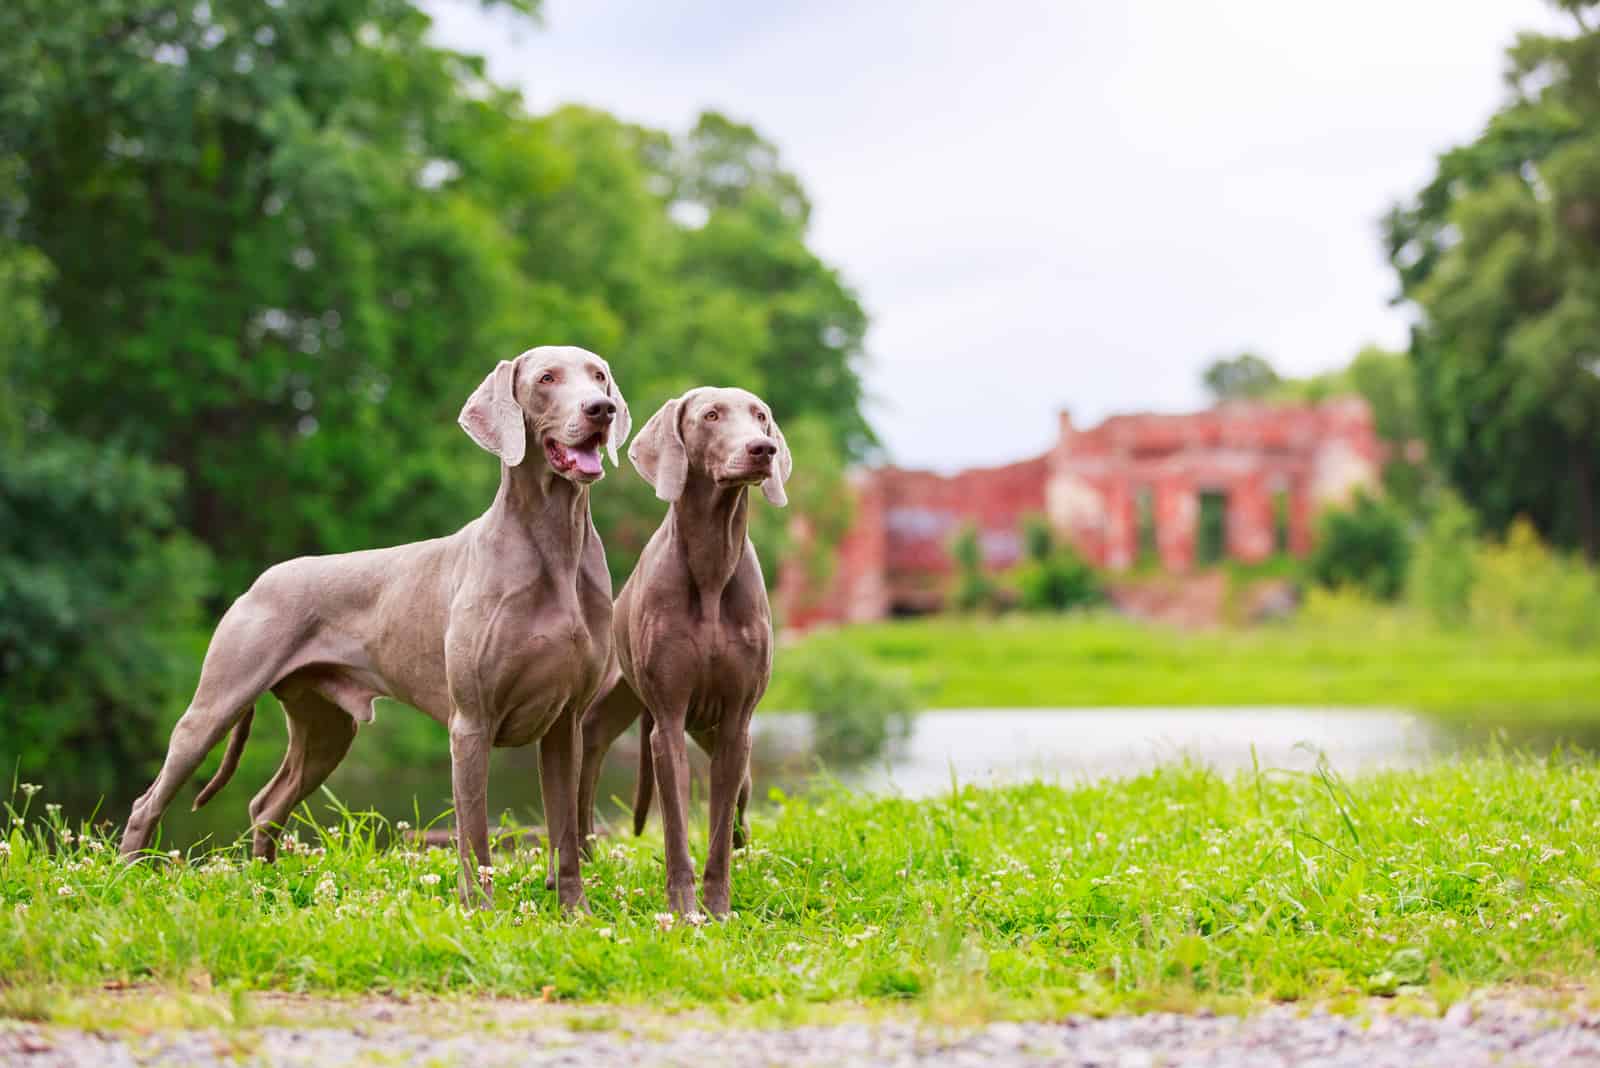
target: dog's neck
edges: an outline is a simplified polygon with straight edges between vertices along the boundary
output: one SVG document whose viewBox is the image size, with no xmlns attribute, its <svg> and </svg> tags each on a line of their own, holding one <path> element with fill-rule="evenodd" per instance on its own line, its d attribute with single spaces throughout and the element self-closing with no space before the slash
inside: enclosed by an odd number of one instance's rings
<svg viewBox="0 0 1600 1068">
<path fill-rule="evenodd" d="M 747 485 L 720 486 L 703 474 L 691 471 L 680 496 L 672 505 L 668 515 L 674 541 L 680 547 L 694 593 L 699 599 L 703 619 L 715 620 L 719 616 L 722 594 L 731 581 L 742 559 L 748 535 L 749 497 Z"/>
<path fill-rule="evenodd" d="M 516 467 L 501 464 L 501 483 L 495 498 L 484 518 L 487 528 L 497 536 L 507 536 L 526 541 L 555 568 L 575 571 L 583 553 L 591 527 L 588 488 L 561 477 L 537 456 L 530 456 Z"/>
</svg>

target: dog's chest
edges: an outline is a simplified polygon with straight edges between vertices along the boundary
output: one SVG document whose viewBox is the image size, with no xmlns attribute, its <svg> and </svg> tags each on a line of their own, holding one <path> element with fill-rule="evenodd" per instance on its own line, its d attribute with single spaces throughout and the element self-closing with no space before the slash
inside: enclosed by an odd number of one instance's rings
<svg viewBox="0 0 1600 1068">
<path fill-rule="evenodd" d="M 605 664 L 609 640 L 608 627 L 595 627 L 578 612 L 558 620 L 541 619 L 524 627 L 506 626 L 495 638 L 502 648 L 500 677 L 493 684 L 502 713 L 494 742 L 501 746 L 525 745 L 543 736 L 567 708 L 575 708 L 579 714 L 598 688 Z"/>
<path fill-rule="evenodd" d="M 737 622 L 724 619 L 716 624 L 702 627 L 695 636 L 695 653 L 683 667 L 693 680 L 689 703 L 691 709 L 704 708 L 736 710 L 756 700 L 764 689 L 770 674 L 771 629 L 762 621 Z"/>
</svg>

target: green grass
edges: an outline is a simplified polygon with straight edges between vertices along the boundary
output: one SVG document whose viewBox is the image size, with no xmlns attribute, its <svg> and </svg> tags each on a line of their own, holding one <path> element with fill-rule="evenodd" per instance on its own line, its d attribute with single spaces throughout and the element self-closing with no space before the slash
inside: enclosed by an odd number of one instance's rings
<svg viewBox="0 0 1600 1068">
<path fill-rule="evenodd" d="M 846 646 L 865 653 L 880 665 L 908 673 L 927 708 L 1105 706 L 1284 705 L 1377 706 L 1449 713 L 1481 713 L 1555 719 L 1587 716 L 1600 709 L 1600 657 L 1591 649 L 1567 648 L 1516 635 L 1446 632 L 1421 624 L 1404 611 L 1369 607 L 1358 613 L 1268 625 L 1188 633 L 1103 615 L 985 619 L 940 618 L 847 627 L 806 638 L 800 645 L 821 652 Z M 782 653 L 764 708 L 804 708 L 795 677 L 783 672 Z"/>
<path fill-rule="evenodd" d="M 271 866 L 246 862 L 238 849 L 123 867 L 101 836 L 68 837 L 58 818 L 12 820 L 0 867 L 0 1012 L 48 1016 L 52 997 L 85 996 L 110 983 L 246 994 L 250 991 L 539 996 L 670 1009 L 751 1007 L 778 1020 L 829 1008 L 911 1006 L 985 1016 L 1250 1003 L 1259 999 L 1338 999 L 1424 988 L 1439 1006 L 1489 983 L 1548 985 L 1599 978 L 1600 768 L 1589 762 L 1490 756 L 1421 772 L 1379 774 L 1346 783 L 1334 775 L 1266 771 L 1225 780 L 1198 768 L 1175 767 L 1129 780 L 1068 789 L 1036 784 L 915 801 L 829 792 L 783 803 L 755 824 L 755 843 L 734 865 L 734 919 L 722 924 L 664 926 L 660 836 L 604 842 L 584 873 L 593 915 L 564 917 L 542 886 L 543 858 L 524 851 L 498 858 L 493 911 L 463 911 L 454 902 L 453 854 L 381 848 L 389 831 L 376 817 L 350 816 L 335 830 L 302 825 L 303 848 Z"/>
</svg>

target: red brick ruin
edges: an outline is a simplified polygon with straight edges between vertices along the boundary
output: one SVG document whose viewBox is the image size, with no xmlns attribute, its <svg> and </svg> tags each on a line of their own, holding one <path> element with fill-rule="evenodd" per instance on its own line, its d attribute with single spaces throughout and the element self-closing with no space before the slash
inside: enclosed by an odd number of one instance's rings
<svg viewBox="0 0 1600 1068">
<path fill-rule="evenodd" d="M 968 523 L 977 525 L 986 568 L 999 572 L 1017 564 L 1022 556 L 1021 521 L 1030 514 L 1042 515 L 1094 565 L 1117 573 L 1146 562 L 1178 575 L 1227 559 L 1256 563 L 1281 552 L 1301 557 L 1311 549 L 1315 517 L 1322 508 L 1345 501 L 1357 488 L 1376 484 L 1383 454 L 1370 410 L 1360 398 L 1339 398 L 1312 405 L 1229 404 L 1189 415 L 1119 415 L 1080 431 L 1063 412 L 1057 444 L 1042 456 L 1000 467 L 967 470 L 951 476 L 887 466 L 852 475 L 856 511 L 825 588 L 818 589 L 799 563 L 784 566 L 778 594 L 787 625 L 804 628 L 819 623 L 873 620 L 940 610 L 953 570 L 949 541 Z"/>
</svg>

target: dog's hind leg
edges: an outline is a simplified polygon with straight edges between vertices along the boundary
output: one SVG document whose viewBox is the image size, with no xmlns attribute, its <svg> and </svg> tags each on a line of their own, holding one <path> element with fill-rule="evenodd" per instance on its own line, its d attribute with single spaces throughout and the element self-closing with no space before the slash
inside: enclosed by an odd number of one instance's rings
<svg viewBox="0 0 1600 1068">
<path fill-rule="evenodd" d="M 284 707 L 288 724 L 289 744 L 282 764 L 273 777 L 251 802 L 250 813 L 253 832 L 253 856 L 270 861 L 276 858 L 279 836 L 290 814 L 296 806 L 319 788 L 346 755 L 356 735 L 357 724 L 345 710 L 313 690 L 295 689 L 279 695 Z"/>
<path fill-rule="evenodd" d="M 256 699 L 272 686 L 291 652 L 278 630 L 247 594 L 234 604 L 218 626 L 205 658 L 194 698 L 173 729 L 165 761 L 155 781 L 133 805 L 119 850 L 126 857 L 146 850 L 167 807 L 210 752 L 252 707 Z"/>
</svg>

